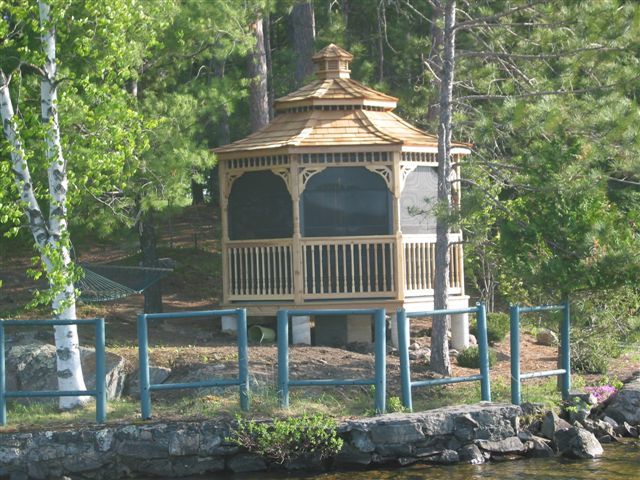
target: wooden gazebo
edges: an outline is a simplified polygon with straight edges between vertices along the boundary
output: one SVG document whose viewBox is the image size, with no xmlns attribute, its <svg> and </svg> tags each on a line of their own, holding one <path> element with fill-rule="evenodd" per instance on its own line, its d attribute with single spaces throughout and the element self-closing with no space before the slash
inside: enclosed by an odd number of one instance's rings
<svg viewBox="0 0 640 480">
<path fill-rule="evenodd" d="M 437 182 L 436 166 L 437 138 L 414 127 L 393 113 L 398 99 L 367 87 L 350 78 L 351 54 L 331 43 L 314 56 L 317 80 L 275 101 L 276 116 L 267 126 L 243 139 L 215 150 L 219 160 L 220 188 L 222 210 L 223 306 L 228 307 L 246 307 L 250 316 L 272 316 L 280 307 L 329 308 L 385 307 L 391 315 L 401 306 L 410 311 L 430 309 L 433 305 L 435 219 L 431 209 L 436 198 Z M 460 232 L 451 232 L 450 305 L 465 308 L 469 303 L 464 288 L 462 236 Z M 454 157 L 469 154 L 467 145 L 453 144 Z M 466 319 L 460 318 L 452 322 L 466 339 Z M 346 342 L 360 337 L 347 334 Z"/>
</svg>

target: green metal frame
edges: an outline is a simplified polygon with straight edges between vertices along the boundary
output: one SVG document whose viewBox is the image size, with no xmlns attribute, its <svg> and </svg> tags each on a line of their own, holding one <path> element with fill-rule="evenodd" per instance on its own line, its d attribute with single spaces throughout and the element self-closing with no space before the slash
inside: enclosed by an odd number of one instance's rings
<svg viewBox="0 0 640 480">
<path fill-rule="evenodd" d="M 240 402 L 241 409 L 245 411 L 249 410 L 248 349 L 246 309 L 231 309 L 226 310 L 191 311 L 170 313 L 146 314 L 139 314 L 137 320 L 140 375 L 140 389 L 141 415 L 143 419 L 151 419 L 151 391 L 216 387 L 239 386 Z M 155 320 L 185 318 L 201 318 L 220 317 L 222 316 L 233 316 L 237 318 L 238 361 L 239 373 L 238 377 L 234 379 L 218 379 L 186 383 L 160 384 L 151 384 L 149 374 L 148 333 L 148 320 Z"/>
<path fill-rule="evenodd" d="M 377 413 L 384 413 L 386 409 L 386 332 L 385 309 L 308 310 L 292 310 L 280 309 L 277 314 L 278 370 L 278 386 L 281 408 L 289 408 L 289 387 L 296 386 L 329 386 L 352 385 L 375 385 L 375 408 Z M 374 318 L 375 326 L 375 377 L 371 379 L 315 379 L 289 380 L 289 319 L 294 316 L 337 316 L 339 315 L 370 315 Z"/>
<path fill-rule="evenodd" d="M 61 319 L 39 320 L 10 320 L 0 319 L 0 426 L 6 425 L 7 417 L 6 404 L 7 398 L 32 398 L 74 396 L 92 396 L 96 398 L 96 423 L 102 423 L 106 422 L 106 389 L 105 348 L 105 323 L 103 317 L 93 319 Z M 46 326 L 51 327 L 65 325 L 85 325 L 90 324 L 95 325 L 96 379 L 96 386 L 94 390 L 74 391 L 6 391 L 5 348 L 5 326 Z"/>
<path fill-rule="evenodd" d="M 512 404 L 521 405 L 521 381 L 525 379 L 552 376 L 562 376 L 562 382 L 561 387 L 563 400 L 568 398 L 571 385 L 570 342 L 570 304 L 568 300 L 558 305 L 548 305 L 528 307 L 521 307 L 517 304 L 510 307 L 510 336 L 511 372 L 511 394 Z M 524 313 L 539 312 L 544 311 L 563 311 L 560 333 L 560 344 L 561 348 L 560 357 L 561 369 L 537 372 L 521 373 L 520 350 L 520 315 Z"/>
<path fill-rule="evenodd" d="M 485 304 L 478 303 L 476 307 L 461 309 L 435 310 L 408 313 L 403 308 L 397 311 L 398 340 L 399 348 L 402 400 L 403 405 L 407 410 L 412 410 L 412 388 L 416 387 L 431 386 L 476 381 L 480 381 L 482 401 L 491 401 L 487 329 Z M 409 350 L 410 337 L 409 326 L 409 317 L 429 317 L 439 315 L 466 314 L 464 313 L 473 313 L 477 314 L 478 332 L 478 343 L 480 362 L 480 374 L 466 377 L 450 377 L 428 380 L 411 381 Z"/>
</svg>

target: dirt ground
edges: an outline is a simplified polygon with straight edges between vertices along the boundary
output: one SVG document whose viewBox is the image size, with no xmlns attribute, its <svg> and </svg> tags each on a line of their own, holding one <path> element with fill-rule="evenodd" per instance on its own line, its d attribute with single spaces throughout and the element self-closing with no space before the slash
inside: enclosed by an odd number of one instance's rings
<svg viewBox="0 0 640 480">
<path fill-rule="evenodd" d="M 164 311 L 196 310 L 214 308 L 218 305 L 221 263 L 214 208 L 197 205 L 181 216 L 166 219 L 159 229 L 159 255 L 170 257 L 177 262 L 175 272 L 162 280 Z M 177 320 L 150 327 L 151 364 L 178 369 L 186 369 L 209 363 L 219 363 L 229 375 L 233 372 L 237 356 L 234 340 L 221 332 L 219 321 Z M 291 378 L 364 378 L 373 376 L 373 354 L 328 347 L 291 347 Z M 142 311 L 143 300 L 140 294 L 125 299 L 106 303 L 79 306 L 79 316 L 86 317 L 104 316 L 107 323 L 107 343 L 109 349 L 124 356 L 131 370 L 137 367 L 136 315 Z M 31 252 L 18 243 L 13 251 L 0 253 L 0 316 L 18 316 L 24 318 L 36 318 L 45 314 L 46 310 L 17 314 L 18 310 L 28 302 L 37 284 L 24 274 L 30 263 Z M 137 264 L 137 243 L 135 237 L 125 237 L 107 242 L 90 239 L 75 240 L 79 261 L 91 263 Z M 524 333 L 521 347 L 523 372 L 556 369 L 557 348 L 537 344 L 532 336 Z M 250 349 L 250 370 L 259 376 L 276 378 L 276 346 L 252 345 Z M 510 375 L 509 337 L 493 347 L 497 354 L 497 363 L 491 370 L 493 379 L 499 378 L 508 383 Z M 640 369 L 640 355 L 628 354 L 612 361 L 609 374 L 623 379 Z M 414 319 L 411 325 L 411 339 L 422 347 L 429 346 L 429 338 L 424 334 L 430 326 L 430 319 Z M 392 395 L 399 392 L 399 358 L 394 355 L 388 355 L 388 386 Z M 414 378 L 426 375 L 428 369 L 424 361 L 418 360 L 411 365 Z M 459 367 L 453 359 L 453 376 L 473 375 L 478 371 Z M 80 328 L 81 341 L 92 343 L 91 329 Z"/>
</svg>

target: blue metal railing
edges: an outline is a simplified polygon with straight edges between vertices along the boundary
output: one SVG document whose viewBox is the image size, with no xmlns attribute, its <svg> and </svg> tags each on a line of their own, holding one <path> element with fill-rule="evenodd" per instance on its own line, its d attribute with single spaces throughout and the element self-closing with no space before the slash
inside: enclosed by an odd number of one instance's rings
<svg viewBox="0 0 640 480">
<path fill-rule="evenodd" d="M 240 402 L 241 409 L 245 411 L 249 410 L 249 401 L 247 319 L 245 309 L 232 309 L 228 310 L 190 311 L 183 312 L 150 314 L 140 314 L 137 319 L 139 352 L 140 376 L 140 390 L 141 412 L 143 420 L 151 418 L 151 391 L 214 387 L 239 386 Z M 216 379 L 204 381 L 185 383 L 161 384 L 151 384 L 149 376 L 148 331 L 148 320 L 156 320 L 182 318 L 220 317 L 222 316 L 232 316 L 237 318 L 238 361 L 239 373 L 238 377 L 234 379 Z"/>
<path fill-rule="evenodd" d="M 490 402 L 491 398 L 489 367 L 488 342 L 487 333 L 486 312 L 484 304 L 477 304 L 477 307 L 462 309 L 437 310 L 407 313 L 403 308 L 397 311 L 399 354 L 400 360 L 401 386 L 403 407 L 412 411 L 412 388 L 475 381 L 480 381 L 481 389 L 481 400 Z M 465 314 L 474 312 L 477 316 L 478 332 L 478 343 L 480 362 L 480 374 L 466 377 L 453 377 L 415 381 L 411 380 L 409 353 L 409 317 L 422 317 L 442 315 Z"/>
<path fill-rule="evenodd" d="M 106 419 L 105 338 L 105 325 L 103 317 L 93 319 L 61 319 L 39 320 L 8 320 L 0 319 L 0 426 L 5 426 L 7 417 L 6 406 L 6 399 L 11 398 L 61 397 L 66 396 L 92 396 L 96 398 L 96 421 L 103 424 Z M 96 378 L 96 386 L 94 390 L 70 391 L 16 391 L 6 392 L 5 353 L 5 339 L 4 326 L 46 326 L 51 327 L 65 325 L 84 325 L 90 324 L 95 325 Z"/>
<path fill-rule="evenodd" d="M 511 365 L 511 398 L 513 404 L 520 405 L 521 401 L 521 380 L 525 379 L 552 376 L 562 376 L 561 390 L 563 399 L 567 400 L 571 386 L 570 357 L 570 303 L 566 301 L 558 305 L 548 305 L 528 307 L 522 307 L 513 304 L 510 308 L 510 343 Z M 537 372 L 521 373 L 520 356 L 520 314 L 525 313 L 548 311 L 559 311 L 560 309 L 563 313 L 560 332 L 560 344 L 561 348 L 560 361 L 561 369 Z"/>
<path fill-rule="evenodd" d="M 281 408 L 289 408 L 289 387 L 296 386 L 328 386 L 351 385 L 375 385 L 375 408 L 377 413 L 383 413 L 386 409 L 386 332 L 385 309 L 356 309 L 334 310 L 288 310 L 284 309 L 277 312 L 278 370 L 278 386 Z M 289 380 L 289 319 L 293 316 L 335 316 L 337 315 L 373 315 L 375 326 L 375 377 L 371 379 L 315 379 Z"/>
</svg>

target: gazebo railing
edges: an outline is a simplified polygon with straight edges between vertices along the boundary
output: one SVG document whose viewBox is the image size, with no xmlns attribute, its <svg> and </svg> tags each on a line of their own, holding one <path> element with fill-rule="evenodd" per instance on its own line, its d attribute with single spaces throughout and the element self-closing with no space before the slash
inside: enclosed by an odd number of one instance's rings
<svg viewBox="0 0 640 480">
<path fill-rule="evenodd" d="M 329 296 L 333 298 L 362 296 L 363 297 L 393 297 L 396 291 L 395 272 L 395 237 L 391 236 L 363 237 L 302 238 L 303 284 L 305 298 L 320 298 Z"/>
<path fill-rule="evenodd" d="M 414 296 L 429 295 L 433 294 L 435 275 L 435 235 L 404 235 L 403 240 L 405 267 L 405 291 L 407 295 Z M 450 234 L 450 244 L 449 248 L 450 258 L 450 284 L 449 293 L 463 293 L 464 280 L 463 259 L 463 251 L 460 234 Z"/>
<path fill-rule="evenodd" d="M 271 239 L 267 240 L 233 241 L 228 243 L 224 253 L 226 256 L 229 282 L 227 286 L 230 300 L 293 299 L 292 239 Z"/>
<path fill-rule="evenodd" d="M 302 238 L 296 248 L 292 239 L 244 240 L 234 240 L 226 243 L 223 254 L 226 260 L 227 281 L 225 286 L 229 301 L 294 300 L 296 291 L 305 300 L 360 298 L 396 298 L 398 293 L 398 278 L 403 279 L 405 295 L 412 297 L 433 295 L 435 272 L 435 235 L 403 235 L 401 248 L 404 269 L 397 267 L 398 251 L 397 236 L 378 236 Z M 455 295 L 464 293 L 463 251 L 460 234 L 450 234 L 450 293 Z"/>
</svg>

